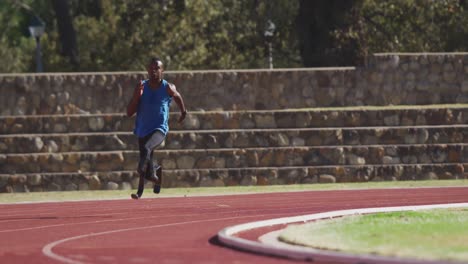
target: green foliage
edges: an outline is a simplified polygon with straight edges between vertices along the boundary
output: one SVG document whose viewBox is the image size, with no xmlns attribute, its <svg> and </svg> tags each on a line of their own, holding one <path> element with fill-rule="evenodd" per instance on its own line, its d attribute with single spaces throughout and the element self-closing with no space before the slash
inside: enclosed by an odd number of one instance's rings
<svg viewBox="0 0 468 264">
<path fill-rule="evenodd" d="M 0 39 L 0 58 L 2 58 L 2 63 L 0 63 L 0 72 L 22 72 L 29 68 L 32 63 L 33 58 L 26 54 L 28 53 L 33 54 L 35 45 L 33 40 L 21 39 L 19 43 L 13 44 L 3 35 Z M 23 52 L 27 50 L 27 53 Z"/>
<path fill-rule="evenodd" d="M 401 0 L 385 1 L 365 0 L 355 5 L 347 19 L 353 22 L 347 27 L 336 30 L 332 33 L 338 46 L 343 49 L 354 47 L 358 50 L 360 57 L 379 52 L 442 52 L 465 51 L 468 44 L 468 10 L 457 0 L 439 0 L 435 1 L 417 0 Z"/>
<path fill-rule="evenodd" d="M 335 3 L 292 0 L 137 0 L 68 0 L 77 40 L 79 65 L 73 66 L 67 57 L 62 56 L 56 15 L 50 1 L 16 0 L 0 1 L 0 54 L 2 61 L 0 72 L 31 72 L 35 70 L 34 57 L 35 41 L 28 35 L 27 26 L 33 12 L 37 14 L 46 22 L 46 33 L 41 39 L 45 71 L 53 72 L 76 71 L 135 71 L 144 70 L 148 57 L 155 54 L 165 61 L 167 70 L 266 68 L 268 51 L 264 35 L 266 22 L 269 18 L 277 25 L 273 40 L 274 68 L 311 66 L 309 56 L 323 56 L 312 66 L 337 65 L 356 65 L 363 58 L 371 53 L 396 51 L 405 52 L 460 51 L 466 50 L 468 35 L 468 22 L 467 5 L 458 0 L 394 0 L 390 1 L 358 0 L 348 2 L 346 10 Z M 321 29 L 320 34 L 302 27 L 297 21 L 300 14 L 302 23 L 313 24 L 316 30 Z M 301 12 L 307 4 L 311 11 Z"/>
<path fill-rule="evenodd" d="M 230 1 L 226 0 L 186 1 L 183 9 L 173 1 L 160 2 L 122 1 L 103 2 L 103 14 L 99 18 L 84 16 L 79 16 L 75 19 L 79 40 L 81 68 L 88 71 L 99 70 L 140 70 L 144 69 L 149 55 L 154 54 L 161 57 L 165 61 L 167 68 L 173 70 L 202 69 L 260 68 L 265 67 L 265 47 L 263 37 L 264 9 L 261 4 L 256 4 L 252 1 Z M 288 37 L 294 6 L 287 8 L 287 1 L 281 1 L 285 11 L 282 18 L 290 21 L 288 25 L 285 21 L 280 33 Z M 294 52 L 290 52 L 290 47 L 295 45 L 293 38 L 278 39 L 276 44 L 290 57 L 294 57 Z"/>
<path fill-rule="evenodd" d="M 150 54 L 160 56 L 165 62 L 168 70 L 205 69 L 265 68 L 267 64 L 266 59 L 266 45 L 263 35 L 266 18 L 266 1 L 199 0 L 187 1 L 156 1 L 100 0 L 97 5 L 95 1 L 71 1 L 71 12 L 74 18 L 73 22 L 77 33 L 80 63 L 79 68 L 73 68 L 68 59 L 61 56 L 59 40 L 55 18 L 49 3 L 40 7 L 31 2 L 26 2 L 41 11 L 40 16 L 47 22 L 47 30 L 41 41 L 43 47 L 44 67 L 47 71 L 114 71 L 143 70 Z M 298 7 L 296 1 L 278 0 L 272 13 L 272 19 L 277 25 L 277 37 L 274 38 L 275 67 L 300 67 L 300 60 L 297 50 L 297 41 L 293 34 L 294 15 Z M 30 58 L 28 67 L 22 67 L 22 71 L 31 71 L 34 67 Z M 20 49 L 26 57 L 33 55 L 33 50 Z M 20 9 L 16 15 L 25 18 L 28 14 L 20 14 Z M 28 36 L 15 36 L 14 39 L 24 39 Z M 8 73 L 12 70 L 2 69 Z"/>
<path fill-rule="evenodd" d="M 183 8 L 175 1 L 131 1 L 121 0 L 115 1 L 101 0 L 100 15 L 91 15 L 75 12 L 74 25 L 77 31 L 80 62 L 80 71 L 109 71 L 144 70 L 149 56 L 154 55 L 161 57 L 169 70 L 203 69 L 266 68 L 266 55 L 263 33 L 265 6 L 252 1 L 208 0 L 185 1 Z M 298 55 L 294 48 L 296 40 L 291 35 L 290 29 L 297 6 L 290 5 L 288 1 L 279 1 L 284 12 L 278 18 L 280 28 L 275 43 L 278 55 L 277 67 L 300 66 Z M 49 60 L 46 68 L 50 71 L 65 71 L 72 70 L 67 60 L 56 55 L 53 51 L 58 48 L 51 42 L 58 41 L 57 34 L 51 34 L 45 52 Z"/>
<path fill-rule="evenodd" d="M 0 63 L 0 72 L 22 72 L 29 68 L 33 61 L 33 57 L 28 55 L 34 53 L 35 41 L 29 37 L 27 30 L 24 26 L 27 22 L 24 17 L 22 17 L 16 8 L 11 3 L 5 2 L 0 2 L 0 32 L 3 32 L 0 36 L 0 58 L 2 58 L 2 63 Z"/>
</svg>

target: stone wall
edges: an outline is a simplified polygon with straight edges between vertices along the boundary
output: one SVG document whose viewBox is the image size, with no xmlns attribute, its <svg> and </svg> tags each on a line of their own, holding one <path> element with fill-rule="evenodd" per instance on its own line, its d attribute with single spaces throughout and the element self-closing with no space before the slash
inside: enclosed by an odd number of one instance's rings
<svg viewBox="0 0 468 264">
<path fill-rule="evenodd" d="M 377 54 L 370 58 L 368 68 L 362 69 L 362 77 L 356 77 L 357 83 L 355 88 L 359 91 L 369 89 L 369 96 L 377 100 L 376 104 L 392 104 L 396 105 L 403 104 L 415 104 L 464 103 L 468 102 L 468 53 L 439 53 L 419 54 L 403 53 L 401 54 Z"/>
<path fill-rule="evenodd" d="M 185 123 L 176 124 L 177 113 L 173 113 L 171 119 L 171 131 L 163 148 L 155 151 L 155 155 L 164 169 L 164 187 L 183 187 L 323 183 L 367 181 L 461 179 L 468 179 L 468 107 L 451 105 L 448 109 L 435 106 L 387 107 L 383 109 L 349 109 L 339 111 L 335 109 L 256 111 L 209 111 L 192 112 Z M 135 189 L 138 183 L 138 176 L 135 171 L 138 157 L 136 137 L 131 132 L 134 120 L 122 114 L 97 114 L 93 115 L 17 116 L 0 117 L 0 192 L 51 191 Z"/>
<path fill-rule="evenodd" d="M 461 103 L 468 103 L 468 53 L 447 53 L 397 54 L 375 54 L 365 67 L 323 68 L 259 70 L 193 71 L 166 72 L 166 79 L 176 84 L 186 100 L 189 110 L 219 110 L 268 109 L 363 105 L 399 105 Z M 138 80 L 146 77 L 145 72 L 114 72 L 112 73 L 56 73 L 34 74 L 0 74 L 0 115 L 62 114 L 97 113 L 120 113 L 124 111 L 133 89 Z"/>
</svg>

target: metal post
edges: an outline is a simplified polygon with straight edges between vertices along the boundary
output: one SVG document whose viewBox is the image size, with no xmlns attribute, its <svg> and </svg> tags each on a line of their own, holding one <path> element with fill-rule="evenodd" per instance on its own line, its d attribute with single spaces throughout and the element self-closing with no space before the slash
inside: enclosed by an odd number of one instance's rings
<svg viewBox="0 0 468 264">
<path fill-rule="evenodd" d="M 268 59 L 269 69 L 273 69 L 273 39 L 275 32 L 276 25 L 270 20 L 267 20 L 265 28 L 264 35 L 266 41 L 268 45 Z"/>
<path fill-rule="evenodd" d="M 35 60 L 36 58 L 36 72 L 43 72 L 42 57 L 40 42 L 40 37 L 44 34 L 45 26 L 45 22 L 36 15 L 34 15 L 31 20 L 31 22 L 28 28 L 29 28 L 30 35 L 35 39 L 36 43 Z"/>
<path fill-rule="evenodd" d="M 42 59 L 41 49 L 40 42 L 40 37 L 38 36 L 35 37 L 36 43 L 36 72 L 43 72 Z"/>
<path fill-rule="evenodd" d="M 273 69 L 273 48 L 271 40 L 269 43 L 269 68 L 272 69 Z"/>
</svg>

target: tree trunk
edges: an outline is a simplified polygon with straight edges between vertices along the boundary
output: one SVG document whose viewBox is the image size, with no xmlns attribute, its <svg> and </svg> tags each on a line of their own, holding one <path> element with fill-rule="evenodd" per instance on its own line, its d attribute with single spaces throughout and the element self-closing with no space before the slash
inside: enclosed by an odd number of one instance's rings
<svg viewBox="0 0 468 264">
<path fill-rule="evenodd" d="M 61 55 L 69 58 L 70 62 L 74 67 L 78 67 L 79 65 L 78 49 L 77 48 L 76 33 L 72 22 L 72 18 L 70 15 L 70 11 L 69 0 L 52 0 L 52 4 L 56 15 L 61 46 Z"/>
<path fill-rule="evenodd" d="M 347 26 L 346 15 L 349 10 L 353 7 L 355 1 L 343 0 L 300 0 L 299 12 L 296 19 L 296 23 L 299 37 L 300 49 L 301 56 L 306 67 L 340 66 L 345 65 L 352 65 L 353 61 L 348 54 L 342 54 L 345 52 L 337 47 L 331 34 L 333 30 Z"/>
</svg>

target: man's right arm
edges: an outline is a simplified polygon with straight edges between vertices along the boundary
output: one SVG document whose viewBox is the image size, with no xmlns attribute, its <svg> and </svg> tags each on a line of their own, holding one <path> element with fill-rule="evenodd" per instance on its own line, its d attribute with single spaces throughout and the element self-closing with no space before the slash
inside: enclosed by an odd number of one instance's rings
<svg viewBox="0 0 468 264">
<path fill-rule="evenodd" d="M 142 95 L 144 86 L 142 81 L 140 81 L 136 86 L 134 90 L 132 98 L 128 104 L 127 107 L 127 116 L 129 117 L 133 116 L 136 112 L 138 107 L 138 105 L 141 95 Z"/>
</svg>

